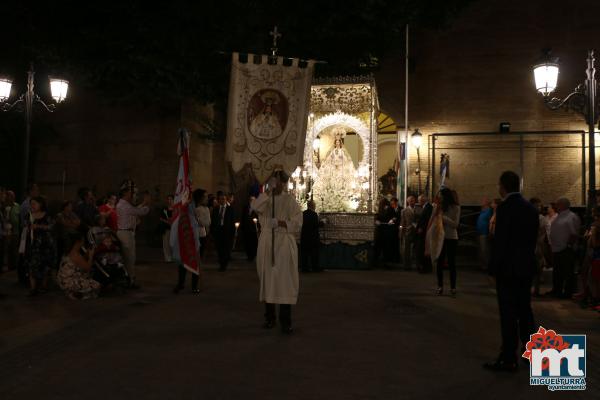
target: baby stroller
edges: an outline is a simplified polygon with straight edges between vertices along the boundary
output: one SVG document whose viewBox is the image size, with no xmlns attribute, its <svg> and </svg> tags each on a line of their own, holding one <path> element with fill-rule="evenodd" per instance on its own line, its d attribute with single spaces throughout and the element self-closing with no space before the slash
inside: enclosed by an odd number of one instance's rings
<svg viewBox="0 0 600 400">
<path fill-rule="evenodd" d="M 92 271 L 92 277 L 104 287 L 125 288 L 129 285 L 130 279 L 128 274 L 124 266 L 124 261 L 121 252 L 121 246 L 120 242 L 114 233 L 109 228 L 95 227 L 88 232 L 88 241 L 91 247 L 95 249 Z"/>
</svg>

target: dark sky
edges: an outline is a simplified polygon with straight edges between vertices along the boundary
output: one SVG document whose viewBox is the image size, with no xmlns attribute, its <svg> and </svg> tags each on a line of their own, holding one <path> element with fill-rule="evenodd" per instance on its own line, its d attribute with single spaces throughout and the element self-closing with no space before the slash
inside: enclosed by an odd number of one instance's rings
<svg viewBox="0 0 600 400">
<path fill-rule="evenodd" d="M 318 73 L 326 75 L 370 72 L 387 52 L 400 42 L 405 23 L 440 30 L 472 0 L 392 0 L 300 1 L 244 0 L 171 1 L 152 6 L 148 1 L 98 1 L 84 2 L 67 0 L 56 2 L 10 2 L 2 7 L 4 32 L 17 32 L 12 40 L 3 40 L 0 74 L 21 75 L 31 60 L 41 72 L 64 75 L 75 84 L 90 87 L 107 93 L 112 98 L 142 97 L 148 100 L 176 100 L 190 95 L 200 100 L 212 100 L 226 92 L 229 58 L 218 52 L 268 52 L 270 45 L 269 32 L 276 24 L 283 33 L 280 45 L 280 55 L 325 60 L 329 63 L 319 67 Z"/>
</svg>

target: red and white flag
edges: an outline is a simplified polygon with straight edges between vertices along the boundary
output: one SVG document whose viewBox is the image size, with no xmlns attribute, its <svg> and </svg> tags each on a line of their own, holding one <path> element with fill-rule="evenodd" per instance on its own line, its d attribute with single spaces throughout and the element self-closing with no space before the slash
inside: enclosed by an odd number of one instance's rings
<svg viewBox="0 0 600 400">
<path fill-rule="evenodd" d="M 177 151 L 179 156 L 179 168 L 174 203 L 175 201 L 171 226 L 170 241 L 173 258 L 188 270 L 198 275 L 200 271 L 199 248 L 199 228 L 194 211 L 194 204 L 191 197 L 192 192 L 191 187 L 191 179 L 189 171 L 189 133 L 182 127 L 179 131 L 179 138 Z"/>
</svg>

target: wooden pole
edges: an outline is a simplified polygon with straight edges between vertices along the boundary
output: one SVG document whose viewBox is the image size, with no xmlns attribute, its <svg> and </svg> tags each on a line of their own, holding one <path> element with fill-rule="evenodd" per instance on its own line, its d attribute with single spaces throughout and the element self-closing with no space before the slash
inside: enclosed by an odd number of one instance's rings
<svg viewBox="0 0 600 400">
<path fill-rule="evenodd" d="M 275 229 L 276 228 L 272 227 L 272 244 L 271 249 L 272 263 L 272 267 L 276 266 L 275 265 Z M 276 218 L 275 217 L 275 194 L 273 190 L 274 189 L 271 189 L 272 207 L 272 219 Z"/>
</svg>

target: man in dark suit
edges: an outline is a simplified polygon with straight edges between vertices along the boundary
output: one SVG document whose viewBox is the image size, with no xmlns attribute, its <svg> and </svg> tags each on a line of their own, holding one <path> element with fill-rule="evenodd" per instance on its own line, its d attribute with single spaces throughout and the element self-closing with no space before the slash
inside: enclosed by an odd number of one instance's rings
<svg viewBox="0 0 600 400">
<path fill-rule="evenodd" d="M 499 190 L 503 200 L 502 204 L 498 206 L 496 213 L 496 226 L 490 266 L 490 273 L 495 277 L 500 316 L 502 341 L 501 351 L 497 360 L 484 364 L 484 368 L 494 371 L 515 371 L 517 367 L 517 354 L 519 338 L 522 350 L 529 340 L 531 334 L 535 333 L 533 313 L 531 307 L 531 289 L 532 281 L 536 268 L 535 252 L 539 222 L 538 214 L 533 205 L 524 199 L 520 193 L 520 177 L 512 171 L 506 171 L 500 177 Z"/>
<path fill-rule="evenodd" d="M 213 210 L 211 218 L 211 230 L 217 251 L 220 266 L 219 271 L 224 272 L 228 265 L 230 259 L 235 231 L 234 213 L 232 208 L 227 202 L 224 193 L 220 192 L 217 195 L 218 204 Z"/>
<path fill-rule="evenodd" d="M 420 195 L 418 199 L 418 204 L 415 208 L 415 212 L 417 220 L 415 244 L 415 248 L 417 267 L 419 273 L 428 273 L 432 271 L 431 258 L 425 256 L 425 244 L 428 224 L 432 214 L 433 208 L 426 195 Z"/>
<path fill-rule="evenodd" d="M 315 210 L 317 206 L 313 200 L 309 200 L 307 204 L 307 209 L 303 213 L 303 222 L 301 232 L 300 250 L 301 252 L 301 268 L 303 272 L 320 272 L 321 270 L 319 263 L 319 217 Z"/>
</svg>

